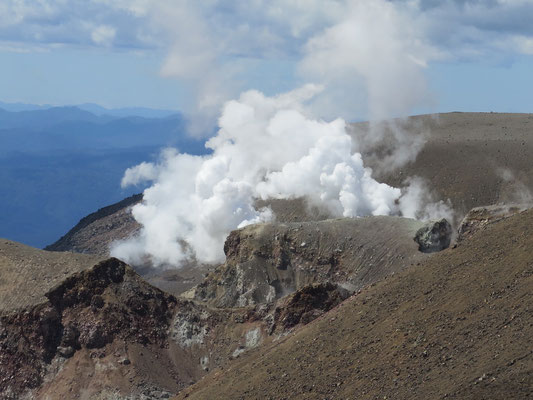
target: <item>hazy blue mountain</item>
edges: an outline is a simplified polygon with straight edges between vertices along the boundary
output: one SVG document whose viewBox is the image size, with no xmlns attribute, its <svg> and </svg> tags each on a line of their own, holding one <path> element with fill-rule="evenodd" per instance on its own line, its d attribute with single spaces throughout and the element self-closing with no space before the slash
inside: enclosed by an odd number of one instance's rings
<svg viewBox="0 0 533 400">
<path fill-rule="evenodd" d="M 155 109 L 140 107 L 133 107 L 110 109 L 91 103 L 85 103 L 76 106 L 79 108 L 88 111 L 96 115 L 108 115 L 117 117 L 121 117 L 136 116 L 147 118 L 163 118 L 179 114 L 176 110 L 167 110 Z"/>
<path fill-rule="evenodd" d="M 142 146 L 174 146 L 183 151 L 195 153 L 204 152 L 203 141 L 185 135 L 185 122 L 179 114 L 164 118 L 122 117 L 98 116 L 74 107 L 63 107 L 44 110 L 17 112 L 7 112 L 0 109 L 0 154 L 5 154 L 12 151 L 25 152 L 39 152 L 57 150 L 86 150 L 118 148 L 124 149 Z"/>
<path fill-rule="evenodd" d="M 181 115 L 176 113 L 162 118 L 147 118 L 138 116 L 118 117 L 103 114 L 98 115 L 76 107 L 53 107 L 45 109 L 28 110 L 12 112 L 0 109 L 0 236 L 38 247 L 42 247 L 55 241 L 87 214 L 144 189 L 139 187 L 126 190 L 120 189 L 120 181 L 125 169 L 143 161 L 154 160 L 162 148 L 169 146 L 177 147 L 180 151 L 195 154 L 205 154 L 204 141 L 188 137 L 185 133 L 185 123 Z"/>
<path fill-rule="evenodd" d="M 54 127 L 59 124 L 71 121 L 76 122 L 85 122 L 102 123 L 110 121 L 113 117 L 97 116 L 91 113 L 76 107 L 53 107 L 46 109 L 12 112 L 0 109 L 0 130 L 21 128 L 27 130 L 40 130 L 51 127 Z"/>
<path fill-rule="evenodd" d="M 82 103 L 84 104 L 75 105 L 76 108 L 87 111 L 97 116 L 106 115 L 116 117 L 122 117 L 137 116 L 147 118 L 163 118 L 177 114 L 181 114 L 175 110 L 156 109 L 143 107 L 108 108 L 106 108 L 94 103 Z M 0 101 L 0 109 L 12 112 L 44 110 L 52 108 L 65 108 L 51 105 L 40 105 L 21 103 L 10 103 Z"/>
<path fill-rule="evenodd" d="M 0 101 L 0 108 L 7 111 L 17 112 L 20 111 L 29 111 L 40 110 L 50 108 L 54 106 L 48 105 L 40 105 L 21 103 L 20 102 L 14 103 L 9 103 Z"/>
</svg>

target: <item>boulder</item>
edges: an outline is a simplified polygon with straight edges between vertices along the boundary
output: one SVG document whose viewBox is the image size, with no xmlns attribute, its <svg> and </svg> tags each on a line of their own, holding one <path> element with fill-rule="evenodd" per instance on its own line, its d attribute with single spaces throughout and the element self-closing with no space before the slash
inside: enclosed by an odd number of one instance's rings
<svg viewBox="0 0 533 400">
<path fill-rule="evenodd" d="M 449 247 L 452 236 L 452 228 L 449 222 L 444 218 L 437 221 L 430 221 L 418 230 L 414 238 L 415 242 L 419 244 L 419 251 L 426 253 L 431 253 L 443 250 Z"/>
</svg>

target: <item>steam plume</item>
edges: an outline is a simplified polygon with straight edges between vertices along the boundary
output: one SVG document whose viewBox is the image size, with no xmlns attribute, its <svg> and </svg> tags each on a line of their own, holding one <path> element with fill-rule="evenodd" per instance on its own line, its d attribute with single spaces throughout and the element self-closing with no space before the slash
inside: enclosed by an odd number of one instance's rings
<svg viewBox="0 0 533 400">
<path fill-rule="evenodd" d="M 169 264 L 178 266 L 191 257 L 209 263 L 223 261 L 223 243 L 228 233 L 235 228 L 276 218 L 269 208 L 255 210 L 254 203 L 257 199 L 306 197 L 311 204 L 327 209 L 332 216 L 351 216 L 403 214 L 424 216 L 419 203 L 424 196 L 420 183 L 405 192 L 375 180 L 370 169 L 364 166 L 361 151 L 367 152 L 386 138 L 391 139 L 382 164 L 383 168 L 393 168 L 414 158 L 424 141 L 402 129 L 400 125 L 380 121 L 393 116 L 405 115 L 426 96 L 422 70 L 429 53 L 405 9 L 383 0 L 337 3 L 331 26 L 318 30 L 307 39 L 301 53 L 300 71 L 304 77 L 320 84 L 309 84 L 290 92 L 270 97 L 256 90 L 245 91 L 238 99 L 225 102 L 218 123 L 218 133 L 206 143 L 213 153 L 207 156 L 193 156 L 165 149 L 158 164 L 143 163 L 126 171 L 122 185 L 151 181 L 153 185 L 144 192 L 144 201 L 132 209 L 133 216 L 143 227 L 138 237 L 113 245 L 112 254 L 131 263 L 139 263 L 147 258 L 155 265 Z M 209 71 L 212 40 L 185 48 L 194 64 L 182 64 L 183 46 L 175 46 L 163 68 L 164 74 L 182 77 L 195 76 L 196 71 Z M 374 120 L 366 134 L 348 135 L 345 119 L 331 117 L 333 110 L 340 109 L 340 115 L 353 115 L 353 109 L 362 103 L 365 97 L 367 114 Z M 211 106 L 221 99 L 220 92 L 209 85 L 200 90 L 203 96 L 213 90 Z M 208 24 L 201 24 L 202 29 L 208 29 Z"/>
<path fill-rule="evenodd" d="M 328 122 L 313 119 L 306 115 L 305 104 L 321 89 L 312 85 L 275 97 L 268 97 L 256 91 L 245 92 L 236 100 L 226 103 L 220 118 L 218 134 L 206 143 L 214 152 L 208 156 L 193 156 L 166 150 L 159 164 L 151 165 L 145 163 L 127 170 L 122 184 L 135 184 L 146 178 L 154 184 L 144 192 L 144 203 L 133 207 L 133 215 L 143 226 L 140 236 L 115 246 L 112 254 L 135 264 L 147 254 L 154 264 L 178 264 L 194 254 L 199 261 L 211 263 L 223 260 L 223 243 L 230 230 L 250 224 L 270 220 L 274 217 L 268 208 L 257 210 L 253 206 L 255 199 L 307 197 L 313 204 L 325 206 L 333 216 L 378 215 L 394 213 L 396 209 L 395 201 L 401 194 L 400 190 L 374 180 L 369 169 L 364 168 L 360 153 L 351 153 L 352 139 L 345 131 L 345 122 L 341 119 Z"/>
</svg>

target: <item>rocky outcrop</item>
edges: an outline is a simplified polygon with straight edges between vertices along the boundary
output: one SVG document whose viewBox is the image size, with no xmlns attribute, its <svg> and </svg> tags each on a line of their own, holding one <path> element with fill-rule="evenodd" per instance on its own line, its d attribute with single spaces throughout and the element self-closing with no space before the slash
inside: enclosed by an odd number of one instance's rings
<svg viewBox="0 0 533 400">
<path fill-rule="evenodd" d="M 452 237 L 452 228 L 449 222 L 444 218 L 437 221 L 430 221 L 428 222 L 416 232 L 414 239 L 419 245 L 419 251 L 426 253 L 431 253 L 443 250 L 449 247 Z"/>
<path fill-rule="evenodd" d="M 361 288 L 424 258 L 413 238 L 424 223 L 414 220 L 396 217 L 365 217 L 298 223 L 278 223 L 254 225 L 232 232 L 225 243 L 226 262 L 208 275 L 204 282 L 194 289 L 194 299 L 219 307 L 240 307 L 260 304 L 271 303 L 306 286 L 319 283 L 333 282 L 353 292 Z"/>
<path fill-rule="evenodd" d="M 130 210 L 132 206 L 142 201 L 142 194 L 136 194 L 125 199 L 119 202 L 103 208 L 83 218 L 68 232 L 62 237 L 54 243 L 45 247 L 45 250 L 52 251 L 69 251 L 79 253 L 89 254 L 108 255 L 110 244 L 114 241 L 128 238 L 139 230 L 140 226 L 135 220 L 131 214 Z"/>
<path fill-rule="evenodd" d="M 432 254 L 419 266 L 408 269 L 375 285 L 366 288 L 324 315 L 273 346 L 265 346 L 221 371 L 214 372 L 178 395 L 177 399 L 282 399 L 346 399 L 350 398 L 407 400 L 416 399 L 506 399 L 520 400 L 530 398 L 533 385 L 533 352 L 531 346 L 533 331 L 533 315 L 531 311 L 533 285 L 533 209 L 486 227 L 455 249 Z"/>
<path fill-rule="evenodd" d="M 524 211 L 531 207 L 531 204 L 511 204 L 507 205 L 496 205 L 473 208 L 462 220 L 458 229 L 457 244 L 468 238 L 477 232 L 484 229 L 488 225 L 507 218 L 513 215 Z"/>
<path fill-rule="evenodd" d="M 269 310 L 249 308 L 232 310 L 212 309 L 189 300 L 175 298 L 148 284 L 129 266 L 118 260 L 78 254 L 42 251 L 2 239 L 0 243 L 0 399 L 43 398 L 117 398 L 162 399 L 170 396 L 199 379 L 211 369 L 224 365 L 231 359 L 270 340 L 267 334 Z"/>
<path fill-rule="evenodd" d="M 273 316 L 273 324 L 271 329 L 271 333 L 283 334 L 291 330 L 300 325 L 306 325 L 335 307 L 350 296 L 350 292 L 343 288 L 330 282 L 308 285 L 281 299 L 277 302 Z"/>
<path fill-rule="evenodd" d="M 147 284 L 129 267 L 120 261 L 112 258 L 68 276 L 45 292 L 46 301 L 40 300 L 23 308 L 4 308 L 0 317 L 0 377 L 0 392 L 3 398 L 18 398 L 26 392 L 38 389 L 49 378 L 50 368 L 63 368 L 66 361 L 79 351 L 103 350 L 108 345 L 119 342 L 132 344 L 161 346 L 165 343 L 170 319 L 176 304 L 176 299 Z"/>
</svg>

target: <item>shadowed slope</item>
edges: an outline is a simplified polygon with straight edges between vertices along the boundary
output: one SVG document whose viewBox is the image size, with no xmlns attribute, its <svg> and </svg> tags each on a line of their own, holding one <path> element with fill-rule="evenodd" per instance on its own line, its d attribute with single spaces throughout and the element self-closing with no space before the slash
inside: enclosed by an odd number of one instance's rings
<svg viewBox="0 0 533 400">
<path fill-rule="evenodd" d="M 142 201 L 142 194 L 136 194 L 116 203 L 103 208 L 82 218 L 71 230 L 54 243 L 45 247 L 44 250 L 53 251 L 70 251 L 82 253 L 108 255 L 109 251 L 109 245 L 115 240 L 125 239 L 140 229 L 140 228 L 129 211 L 132 206 Z"/>
</svg>

